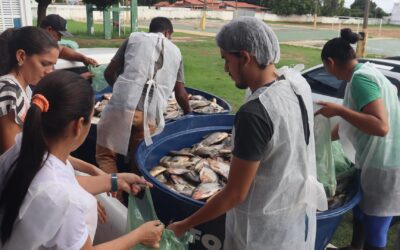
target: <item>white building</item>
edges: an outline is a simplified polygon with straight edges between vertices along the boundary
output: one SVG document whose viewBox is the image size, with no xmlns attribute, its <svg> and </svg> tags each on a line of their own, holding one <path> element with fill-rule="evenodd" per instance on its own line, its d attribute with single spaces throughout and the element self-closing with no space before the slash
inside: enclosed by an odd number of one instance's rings
<svg viewBox="0 0 400 250">
<path fill-rule="evenodd" d="M 8 28 L 25 26 L 32 25 L 31 3 L 30 0 L 0 0 L 0 33 Z"/>
<path fill-rule="evenodd" d="M 400 25 L 400 2 L 396 3 L 395 2 L 392 12 L 391 19 L 390 23 L 393 24 L 395 24 Z"/>
</svg>

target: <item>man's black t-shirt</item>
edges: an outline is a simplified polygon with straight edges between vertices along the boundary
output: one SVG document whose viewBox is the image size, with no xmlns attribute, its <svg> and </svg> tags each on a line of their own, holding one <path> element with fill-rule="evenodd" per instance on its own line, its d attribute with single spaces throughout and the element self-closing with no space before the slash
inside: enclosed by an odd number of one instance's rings
<svg viewBox="0 0 400 250">
<path fill-rule="evenodd" d="M 272 137 L 274 130 L 272 121 L 267 111 L 259 99 L 257 98 L 246 103 L 240 108 L 235 117 L 234 126 L 235 124 L 235 133 L 233 155 L 241 159 L 251 161 L 259 161 L 265 152 L 268 144 Z M 306 143 L 308 146 L 310 133 L 309 131 L 308 116 L 302 96 L 296 95 L 299 102 L 299 110 L 302 115 L 302 120 Z M 272 84 L 269 84 L 261 88 L 266 88 Z"/>
<path fill-rule="evenodd" d="M 233 155 L 241 159 L 252 161 L 259 161 L 264 153 L 269 142 L 273 134 L 273 125 L 268 113 L 258 98 L 248 102 L 240 108 L 235 117 L 235 134 Z"/>
</svg>

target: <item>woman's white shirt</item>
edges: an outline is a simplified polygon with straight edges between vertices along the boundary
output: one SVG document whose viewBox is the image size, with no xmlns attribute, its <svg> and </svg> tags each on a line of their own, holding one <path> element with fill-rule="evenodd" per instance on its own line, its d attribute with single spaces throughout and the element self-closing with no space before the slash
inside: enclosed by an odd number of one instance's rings
<svg viewBox="0 0 400 250">
<path fill-rule="evenodd" d="M 72 165 L 67 160 L 67 164 L 50 154 L 41 169 L 34 178 L 28 190 L 14 225 L 11 238 L 0 249 L 8 250 L 23 249 L 66 249 L 70 250 L 80 249 L 86 241 L 88 236 L 93 240 L 97 224 L 97 203 L 95 197 L 84 190 L 79 184 L 76 179 Z M 4 183 L 4 176 L 5 170 L 9 168 L 10 164 L 15 158 L 19 151 L 21 137 L 20 133 L 16 138 L 17 144 L 12 148 L 0 157 L 0 183 Z"/>
</svg>

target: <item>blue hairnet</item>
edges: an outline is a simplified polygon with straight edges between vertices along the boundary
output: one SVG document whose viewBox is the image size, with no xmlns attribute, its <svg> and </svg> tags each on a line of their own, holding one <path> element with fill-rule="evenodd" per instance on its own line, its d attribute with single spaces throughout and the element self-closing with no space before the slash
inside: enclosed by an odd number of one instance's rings
<svg viewBox="0 0 400 250">
<path fill-rule="evenodd" d="M 256 60 L 259 65 L 268 65 L 272 63 L 275 64 L 279 62 L 280 56 L 280 49 L 278 40 L 272 29 L 264 22 L 253 17 L 239 17 L 224 25 L 217 35 L 216 38 L 217 45 L 223 50 L 229 52 L 237 52 L 244 50 L 248 52 L 255 57 Z"/>
</svg>

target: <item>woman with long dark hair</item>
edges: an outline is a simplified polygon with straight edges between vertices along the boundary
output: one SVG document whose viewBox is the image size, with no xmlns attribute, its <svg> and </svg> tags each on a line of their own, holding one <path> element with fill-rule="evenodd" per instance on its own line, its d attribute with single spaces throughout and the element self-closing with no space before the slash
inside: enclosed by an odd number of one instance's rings
<svg viewBox="0 0 400 250">
<path fill-rule="evenodd" d="M 38 83 L 41 78 L 53 71 L 56 62 L 59 54 L 58 43 L 43 30 L 35 27 L 28 26 L 16 29 L 9 29 L 0 34 L 0 40 L 0 155 L 8 149 L 15 143 L 15 137 L 17 133 L 21 132 L 26 113 L 29 108 L 32 94 L 29 85 L 34 86 Z M 92 175 L 100 175 L 105 173 L 93 165 L 87 163 L 75 158 L 71 157 L 71 161 L 75 169 L 79 170 Z"/>
<path fill-rule="evenodd" d="M 93 249 L 92 244 L 97 223 L 96 200 L 93 195 L 118 189 L 135 193 L 140 190 L 138 184 L 151 186 L 152 185 L 136 175 L 125 173 L 92 177 L 85 177 L 85 190 L 78 184 L 72 166 L 68 160 L 70 153 L 80 146 L 87 136 L 90 126 L 90 121 L 93 113 L 94 95 L 92 88 L 86 81 L 75 73 L 64 71 L 56 71 L 44 77 L 36 87 L 23 127 L 23 133 L 17 135 L 16 144 L 0 157 L 0 223 L 1 249 Z M 122 237 L 95 247 L 94 249 L 127 249 L 139 243 L 153 247 L 157 247 L 162 233 L 163 227 L 159 221 L 151 221 Z"/>
<path fill-rule="evenodd" d="M 362 201 L 354 208 L 353 236 L 351 246 L 342 249 L 360 249 L 369 250 L 386 249 L 387 233 L 393 216 L 400 215 L 400 108 L 396 87 L 371 63 L 359 63 L 351 44 L 357 42 L 359 36 L 348 29 L 343 29 L 340 37 L 328 41 L 323 48 L 321 56 L 326 70 L 338 79 L 347 81 L 343 105 L 325 102 L 319 102 L 323 107 L 315 114 L 321 114 L 327 117 L 340 116 L 342 119 L 332 132 L 332 136 L 335 140 L 339 138 L 349 140 L 356 151 L 355 166 L 361 170 L 360 182 L 363 193 Z"/>
<path fill-rule="evenodd" d="M 0 153 L 4 152 L 14 144 L 14 139 L 16 134 L 21 131 L 22 125 L 29 107 L 31 92 L 29 85 L 36 85 L 42 77 L 53 71 L 53 67 L 57 60 L 59 52 L 57 43 L 48 35 L 40 29 L 35 27 L 24 27 L 17 29 L 9 29 L 3 32 L 0 36 L 0 132 Z"/>
</svg>

